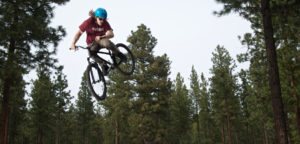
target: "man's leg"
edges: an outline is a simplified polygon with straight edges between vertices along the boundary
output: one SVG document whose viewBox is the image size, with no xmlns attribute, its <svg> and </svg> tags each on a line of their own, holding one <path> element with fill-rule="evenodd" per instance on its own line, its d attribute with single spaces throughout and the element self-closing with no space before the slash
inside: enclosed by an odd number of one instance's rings
<svg viewBox="0 0 300 144">
<path fill-rule="evenodd" d="M 103 38 L 105 39 L 100 39 L 102 40 L 98 41 L 99 46 L 102 48 L 106 48 L 112 51 L 113 54 L 116 55 L 120 52 L 119 51 L 116 47 L 115 44 L 108 39 L 107 38 Z"/>
<path fill-rule="evenodd" d="M 106 75 L 107 75 L 108 71 L 107 73 L 109 67 L 108 67 L 106 63 L 100 59 L 100 58 L 97 54 L 97 53 L 101 48 L 101 47 L 98 43 L 94 42 L 89 46 L 91 47 L 90 56 L 93 60 L 100 64 L 102 71 L 103 74 Z"/>
<path fill-rule="evenodd" d="M 119 57 L 121 60 L 125 61 L 127 60 L 126 56 L 119 51 L 113 42 L 112 43 L 109 39 L 105 38 L 103 39 L 102 39 L 97 43 L 99 44 L 101 48 L 106 48 L 110 50 L 111 50 L 114 55 Z"/>
<path fill-rule="evenodd" d="M 91 51 L 90 50 L 89 56 L 98 63 L 101 63 L 99 64 L 103 63 L 97 54 L 97 52 L 100 50 L 100 46 L 95 42 L 94 42 L 89 46 Z"/>
</svg>

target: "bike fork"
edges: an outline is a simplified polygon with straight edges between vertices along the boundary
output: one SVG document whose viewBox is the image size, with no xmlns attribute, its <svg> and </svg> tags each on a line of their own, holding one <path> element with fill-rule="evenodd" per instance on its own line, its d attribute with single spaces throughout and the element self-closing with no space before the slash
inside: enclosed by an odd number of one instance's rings
<svg viewBox="0 0 300 144">
<path fill-rule="evenodd" d="M 96 84 L 94 83 L 102 81 L 102 77 L 100 75 L 101 72 L 97 64 L 98 63 L 92 63 L 90 62 L 90 58 L 87 58 L 88 64 L 89 65 L 94 65 L 97 70 L 99 76 L 99 80 L 97 81 L 95 81 L 94 74 L 91 67 L 90 73 L 92 78 L 92 83 Z"/>
</svg>

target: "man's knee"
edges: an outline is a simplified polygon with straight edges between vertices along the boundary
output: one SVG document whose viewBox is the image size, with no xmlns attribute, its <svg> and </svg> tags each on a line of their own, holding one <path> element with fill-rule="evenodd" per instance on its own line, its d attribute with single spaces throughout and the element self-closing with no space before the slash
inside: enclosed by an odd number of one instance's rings
<svg viewBox="0 0 300 144">
<path fill-rule="evenodd" d="M 111 43 L 109 39 L 101 39 L 99 42 L 99 44 L 101 47 L 108 48 L 111 46 Z"/>
<path fill-rule="evenodd" d="M 94 42 L 90 45 L 91 51 L 97 52 L 95 51 L 98 51 L 100 49 L 99 44 L 95 42 Z"/>
</svg>

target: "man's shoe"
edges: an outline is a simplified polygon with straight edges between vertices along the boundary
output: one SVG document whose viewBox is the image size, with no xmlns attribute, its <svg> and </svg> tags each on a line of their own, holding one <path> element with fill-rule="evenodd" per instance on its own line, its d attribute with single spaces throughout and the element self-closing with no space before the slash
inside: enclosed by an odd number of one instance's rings
<svg viewBox="0 0 300 144">
<path fill-rule="evenodd" d="M 127 58 L 123 53 L 119 52 L 117 56 L 122 60 L 120 61 L 126 62 L 127 60 Z"/>
<path fill-rule="evenodd" d="M 105 77 L 108 73 L 109 66 L 108 68 L 107 64 L 101 64 L 100 67 L 101 65 L 102 72 Z"/>
</svg>

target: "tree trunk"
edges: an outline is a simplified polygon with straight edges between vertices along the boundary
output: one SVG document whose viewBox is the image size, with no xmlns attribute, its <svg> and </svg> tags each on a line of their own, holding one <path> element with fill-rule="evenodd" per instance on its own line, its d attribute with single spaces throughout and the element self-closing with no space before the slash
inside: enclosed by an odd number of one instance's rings
<svg viewBox="0 0 300 144">
<path fill-rule="evenodd" d="M 56 141 L 55 139 L 56 143 L 55 141 L 56 144 L 60 144 L 60 135 L 61 135 L 59 127 L 57 125 L 56 136 Z"/>
<path fill-rule="evenodd" d="M 198 106 L 196 103 L 196 110 L 197 116 L 196 117 L 197 123 L 196 121 L 197 127 L 197 143 L 200 143 L 200 128 L 199 115 L 199 111 L 198 113 L 199 109 L 198 111 Z"/>
<path fill-rule="evenodd" d="M 206 140 L 210 141 L 210 143 L 212 139 L 211 136 L 211 132 L 212 134 L 210 127 L 209 128 L 209 123 L 207 120 L 205 133 L 206 135 Z"/>
<path fill-rule="evenodd" d="M 298 131 L 299 137 L 300 135 L 300 111 L 299 104 L 299 100 L 296 95 L 297 94 L 293 94 L 293 96 L 297 98 L 296 101 L 297 105 L 295 105 L 296 120 L 297 121 Z"/>
<path fill-rule="evenodd" d="M 39 142 L 37 143 L 41 144 L 44 144 L 43 139 L 43 133 L 42 129 L 39 133 Z"/>
<path fill-rule="evenodd" d="M 222 125 L 222 144 L 225 144 L 225 138 L 224 129 L 224 125 Z"/>
<path fill-rule="evenodd" d="M 115 130 L 116 128 L 115 135 L 116 133 L 115 140 L 115 144 L 119 144 L 119 128 L 117 118 L 115 121 Z"/>
<path fill-rule="evenodd" d="M 13 106 L 9 109 L 9 129 L 14 129 L 17 124 L 14 112 L 15 112 L 15 110 Z M 8 140 L 7 140 L 9 144 L 14 144 L 15 142 L 15 140 L 16 134 L 14 130 L 10 131 L 8 131 L 8 136 L 9 134 Z M 13 104 L 11 103 L 11 101 L 9 105 Z"/>
<path fill-rule="evenodd" d="M 61 120 L 62 122 L 61 118 L 61 114 L 59 111 L 57 115 L 58 115 L 58 120 L 56 120 L 56 141 L 55 139 L 56 143 L 55 141 L 56 144 L 60 144 L 61 138 Z"/>
<path fill-rule="evenodd" d="M 264 125 L 264 129 L 263 127 L 264 131 L 264 142 L 265 144 L 269 144 L 268 137 L 265 124 Z"/>
<path fill-rule="evenodd" d="M 227 132 L 228 140 L 228 144 L 232 144 L 231 133 L 230 118 L 229 120 L 230 116 L 229 118 L 229 112 L 227 112 Z"/>
<path fill-rule="evenodd" d="M 235 134 L 235 143 L 240 143 L 238 134 Z"/>
<path fill-rule="evenodd" d="M 13 79 L 14 73 L 13 67 L 14 53 L 15 46 L 14 45 L 14 41 L 10 41 L 10 45 L 8 48 L 8 57 L 6 61 L 5 60 L 4 70 L 4 74 L 3 91 L 2 95 L 3 95 L 2 107 L 1 111 L 0 126 L 0 144 L 7 144 L 8 131 L 9 119 L 9 98 L 11 94 L 10 91 Z"/>
<path fill-rule="evenodd" d="M 294 107 L 296 116 L 296 119 L 298 131 L 298 135 L 300 136 L 300 111 L 299 104 L 299 100 L 296 94 L 297 93 L 293 93 L 292 95 L 294 99 L 295 98 L 296 103 Z M 290 85 L 292 89 L 295 87 L 294 82 L 294 75 L 291 76 L 291 81 Z"/>
<path fill-rule="evenodd" d="M 11 81 L 10 77 L 6 76 L 4 80 L 3 89 L 3 96 L 1 117 L 1 121 L 0 137 L 0 144 L 7 144 L 8 131 L 9 119 L 9 103 L 10 89 Z"/>
<path fill-rule="evenodd" d="M 228 106 L 227 101 L 227 97 L 225 100 L 226 108 L 226 112 L 227 126 L 227 130 L 228 140 L 228 144 L 231 144 L 232 143 L 231 134 L 230 118 L 230 115 Z"/>
<path fill-rule="evenodd" d="M 255 141 L 257 141 L 256 136 L 255 136 L 253 131 L 251 130 L 250 129 L 251 137 L 253 140 L 253 144 L 254 144 L 258 143 Z"/>
<path fill-rule="evenodd" d="M 246 141 L 247 139 L 246 144 L 249 144 L 250 142 L 250 138 L 248 138 L 252 136 L 250 135 L 249 134 L 249 124 L 247 119 L 246 126 L 246 138 L 247 136 Z M 248 117 L 247 118 L 248 120 Z"/>
<path fill-rule="evenodd" d="M 8 130 L 8 126 L 9 116 L 8 118 L 9 110 L 8 106 L 9 100 L 10 92 L 10 80 L 9 78 L 5 78 L 3 87 L 3 93 L 2 110 L 1 115 L 0 136 L 0 144 L 7 144 Z"/>
<path fill-rule="evenodd" d="M 262 5 L 261 12 L 263 17 L 263 21 L 264 33 L 266 47 L 268 64 L 269 64 L 269 73 L 270 81 L 269 81 L 271 92 L 272 105 L 273 109 L 275 124 L 275 140 L 276 144 L 288 144 L 287 135 L 287 131 L 285 117 L 283 108 L 283 104 L 282 100 L 280 83 L 278 66 L 277 61 L 275 43 L 273 35 L 273 30 L 271 14 L 269 6 L 269 1 L 271 0 L 261 0 L 261 7 Z"/>
</svg>

